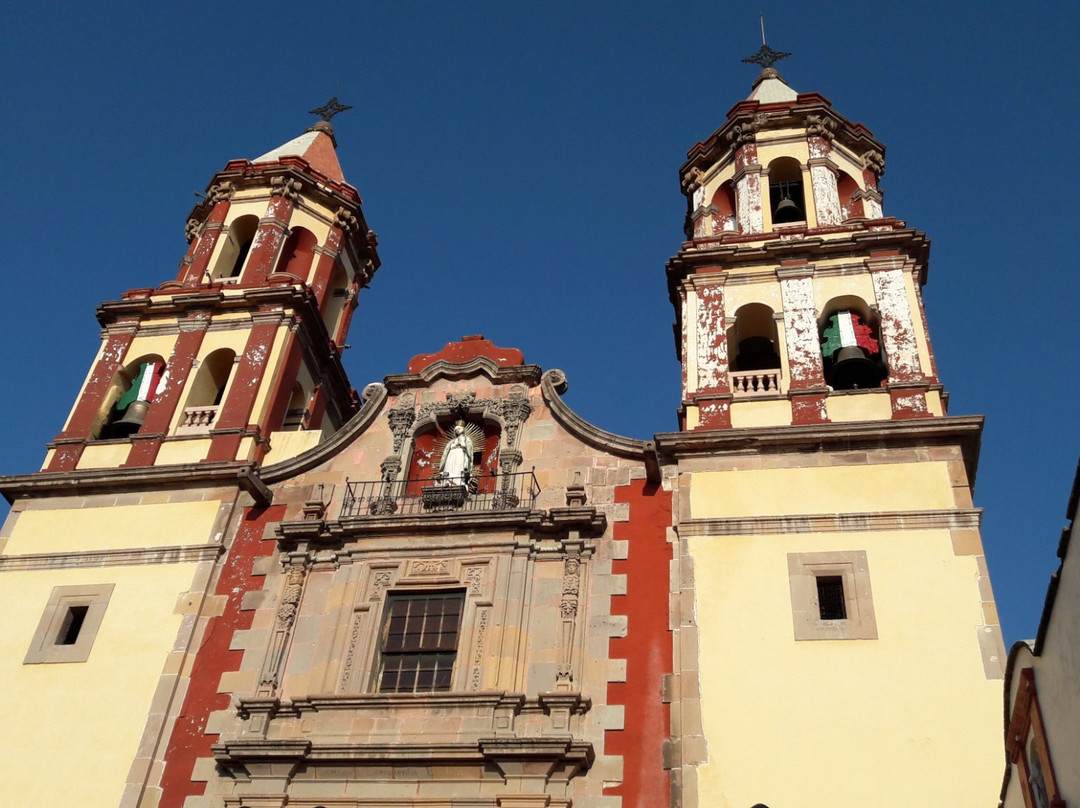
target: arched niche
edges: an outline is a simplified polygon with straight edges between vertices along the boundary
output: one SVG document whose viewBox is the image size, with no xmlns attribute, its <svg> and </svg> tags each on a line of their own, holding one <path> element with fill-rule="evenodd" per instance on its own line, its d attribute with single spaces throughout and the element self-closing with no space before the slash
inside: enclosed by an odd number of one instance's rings
<svg viewBox="0 0 1080 808">
<path fill-rule="evenodd" d="M 832 298 L 822 310 L 818 322 L 825 382 L 835 390 L 846 390 L 878 388 L 887 375 L 887 366 L 879 338 L 880 318 L 860 297 L 849 295 Z"/>
<path fill-rule="evenodd" d="M 801 164 L 793 157 L 781 157 L 771 161 L 768 167 L 770 206 L 773 224 L 788 224 L 805 222 L 807 210 Z"/>
<path fill-rule="evenodd" d="M 343 266 L 336 262 L 326 289 L 322 307 L 324 324 L 330 337 L 334 340 L 347 300 L 349 282 L 347 274 Z"/>
<path fill-rule="evenodd" d="M 237 218 L 230 225 L 221 247 L 211 275 L 212 280 L 221 280 L 238 279 L 246 262 L 258 225 L 258 216 L 248 214 Z"/>
<path fill-rule="evenodd" d="M 193 380 L 189 383 L 182 418 L 178 428 L 178 433 L 205 431 L 212 427 L 217 418 L 221 404 L 224 400 L 232 376 L 236 354 L 232 349 L 222 348 L 212 352 L 201 361 Z"/>
<path fill-rule="evenodd" d="M 477 494 L 489 494 L 494 492 L 498 473 L 499 450 L 501 434 L 501 425 L 476 414 L 460 418 L 444 417 L 418 427 L 413 437 L 406 477 L 407 483 L 405 497 L 421 497 L 423 488 L 438 480 L 441 458 L 441 449 L 458 420 L 473 426 L 484 438 L 481 446 L 479 441 L 474 442 L 473 466 Z"/>
<path fill-rule="evenodd" d="M 283 431 L 300 431 L 307 428 L 307 420 L 309 415 L 308 406 L 310 399 L 310 395 L 301 383 L 297 382 L 294 386 L 281 429 Z"/>
<path fill-rule="evenodd" d="M 276 273 L 288 273 L 304 281 L 308 280 L 317 239 L 312 232 L 302 227 L 297 227 L 292 229 L 282 248 L 275 270 Z"/>
<path fill-rule="evenodd" d="M 860 189 L 856 180 L 841 170 L 837 179 L 838 196 L 841 212 L 841 220 L 845 221 L 854 218 L 860 218 L 864 216 L 862 199 L 856 195 Z"/>
<path fill-rule="evenodd" d="M 95 439 L 109 439 L 126 437 L 138 430 L 161 384 L 165 369 L 165 363 L 161 356 L 154 354 L 146 354 L 128 363 L 115 374 L 96 420 L 97 425 L 93 433 Z"/>
<path fill-rule="evenodd" d="M 714 233 L 739 230 L 736 209 L 736 200 L 733 183 L 729 180 L 723 183 L 716 191 L 711 201 L 716 210 L 713 214 L 714 220 Z"/>
</svg>

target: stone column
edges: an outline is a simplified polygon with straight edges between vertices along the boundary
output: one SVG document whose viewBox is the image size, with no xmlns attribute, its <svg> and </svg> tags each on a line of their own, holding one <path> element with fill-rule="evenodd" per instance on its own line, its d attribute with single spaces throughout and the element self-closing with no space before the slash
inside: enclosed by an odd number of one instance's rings
<svg viewBox="0 0 1080 808">
<path fill-rule="evenodd" d="M 724 285 L 726 274 L 721 273 L 710 278 L 708 285 L 694 286 L 697 305 L 693 345 L 696 367 L 696 389 L 691 397 L 699 410 L 699 429 L 727 428 L 731 426 L 730 408 L 732 396 L 729 383 L 729 366 L 724 297 Z"/>
<path fill-rule="evenodd" d="M 210 187 L 208 197 L 214 205 L 197 241 L 189 255 L 190 261 L 186 258 L 187 268 L 182 271 L 179 279 L 185 288 L 196 288 L 202 284 L 217 243 L 223 230 L 225 230 L 224 223 L 230 208 L 233 191 L 231 183 L 226 182 Z"/>
<path fill-rule="evenodd" d="M 241 282 L 247 285 L 262 285 L 274 270 L 296 200 L 302 187 L 300 181 L 290 178 L 272 177 L 271 200 L 254 236 L 244 270 Z"/>
<path fill-rule="evenodd" d="M 888 365 L 887 387 L 890 393 L 894 420 L 930 416 L 925 394 L 929 386 L 921 365 L 915 327 L 905 281 L 903 256 L 893 255 L 873 255 L 865 261 L 874 285 L 876 304 L 880 317 L 879 336 Z"/>
</svg>

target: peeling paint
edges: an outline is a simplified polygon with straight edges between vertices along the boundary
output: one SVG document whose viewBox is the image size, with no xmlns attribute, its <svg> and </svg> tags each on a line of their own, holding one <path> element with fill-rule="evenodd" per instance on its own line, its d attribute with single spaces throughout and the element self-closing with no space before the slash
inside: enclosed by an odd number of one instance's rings
<svg viewBox="0 0 1080 808">
<path fill-rule="evenodd" d="M 811 159 L 818 158 L 827 158 L 831 153 L 831 146 L 825 138 L 818 136 L 810 136 L 808 139 L 809 156 Z"/>
<path fill-rule="evenodd" d="M 838 193 L 836 176 L 827 165 L 812 165 L 810 169 L 812 190 L 818 225 L 822 226 L 838 224 L 842 221 Z"/>
<path fill-rule="evenodd" d="M 697 387 L 698 391 L 727 389 L 728 359 L 724 321 L 724 291 L 722 286 L 707 286 L 698 290 L 698 306 L 696 335 Z"/>
<path fill-rule="evenodd" d="M 911 311 L 906 292 L 902 270 L 898 266 L 890 269 L 876 271 L 871 268 L 877 306 L 881 317 L 880 337 L 884 344 L 889 371 L 889 379 L 895 381 L 920 380 L 923 376 Z"/>
<path fill-rule="evenodd" d="M 760 180 L 760 175 L 755 173 L 747 173 L 740 178 L 735 187 L 736 201 L 736 209 L 740 228 L 743 233 L 759 233 L 763 231 L 763 221 Z"/>
<path fill-rule="evenodd" d="M 781 291 L 784 310 L 785 340 L 787 347 L 791 389 L 824 386 L 824 382 L 815 309 L 812 279 L 808 277 L 796 278 L 781 279 Z"/>
</svg>

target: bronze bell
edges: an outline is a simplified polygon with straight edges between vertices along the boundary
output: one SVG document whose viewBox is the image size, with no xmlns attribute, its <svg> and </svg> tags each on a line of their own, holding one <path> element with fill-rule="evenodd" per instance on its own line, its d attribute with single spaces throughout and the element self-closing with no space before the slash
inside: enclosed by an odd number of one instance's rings
<svg viewBox="0 0 1080 808">
<path fill-rule="evenodd" d="M 148 401 L 136 400 L 129 405 L 125 411 L 123 416 L 111 425 L 110 431 L 117 437 L 125 437 L 138 431 L 144 422 L 150 405 Z"/>
<path fill-rule="evenodd" d="M 882 369 L 879 364 L 868 357 L 863 349 L 857 346 L 847 346 L 839 349 L 835 354 L 829 379 L 829 384 L 836 390 L 867 389 L 879 387 L 882 377 Z"/>
<path fill-rule="evenodd" d="M 786 223 L 800 221 L 804 220 L 805 216 L 797 204 L 786 195 L 777 206 L 774 221 L 777 223 Z"/>
</svg>

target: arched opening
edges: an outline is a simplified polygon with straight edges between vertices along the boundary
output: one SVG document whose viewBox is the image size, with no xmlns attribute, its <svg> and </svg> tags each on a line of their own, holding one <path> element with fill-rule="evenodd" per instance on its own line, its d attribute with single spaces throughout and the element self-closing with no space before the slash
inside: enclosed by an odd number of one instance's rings
<svg viewBox="0 0 1080 808">
<path fill-rule="evenodd" d="M 348 277 L 343 267 L 338 262 L 335 266 L 326 290 L 323 307 L 323 320 L 328 333 L 331 339 L 335 338 L 337 328 L 346 304 L 348 289 Z"/>
<path fill-rule="evenodd" d="M 138 431 L 144 421 L 150 405 L 163 386 L 166 366 L 161 357 L 156 355 L 147 355 L 134 360 L 116 373 L 105 399 L 106 403 L 99 415 L 99 427 L 94 438 L 103 440 L 126 437 Z"/>
<path fill-rule="evenodd" d="M 713 197 L 712 204 L 717 210 L 713 215 L 714 219 L 714 234 L 725 231 L 738 231 L 735 195 L 733 185 L 730 179 L 719 187 Z"/>
<path fill-rule="evenodd" d="M 213 352 L 203 359 L 193 381 L 189 386 L 183 417 L 177 430 L 179 434 L 194 432 L 203 432 L 212 427 L 219 413 L 220 406 L 226 394 L 234 365 L 236 353 L 226 347 Z"/>
<path fill-rule="evenodd" d="M 275 269 L 276 273 L 287 273 L 293 275 L 302 281 L 306 281 L 309 277 L 314 249 L 317 243 L 315 235 L 305 228 L 298 227 L 293 229 L 284 244 Z"/>
<path fill-rule="evenodd" d="M 768 168 L 769 176 L 770 207 L 773 224 L 786 224 L 806 221 L 806 206 L 803 187 L 802 171 L 800 163 L 792 157 L 781 157 L 771 162 Z"/>
<path fill-rule="evenodd" d="M 731 383 L 734 394 L 762 394 L 779 392 L 779 383 L 781 362 L 778 346 L 778 334 L 772 308 L 760 303 L 749 303 L 736 310 L 734 325 L 728 331 L 731 360 Z"/>
<path fill-rule="evenodd" d="M 871 389 L 879 387 L 888 373 L 879 339 L 879 324 L 877 315 L 859 297 L 843 296 L 829 301 L 819 322 L 824 374 L 827 384 L 835 390 Z"/>
<path fill-rule="evenodd" d="M 856 181 L 849 175 L 841 171 L 838 177 L 837 185 L 838 195 L 841 211 L 841 220 L 845 221 L 854 218 L 859 218 L 864 216 L 863 206 L 861 198 L 856 198 L 859 187 Z"/>
<path fill-rule="evenodd" d="M 234 220 L 230 226 L 220 250 L 217 262 L 211 276 L 215 280 L 225 280 L 239 278 L 251 247 L 258 225 L 258 218 L 254 215 L 245 215 Z"/>
<path fill-rule="evenodd" d="M 300 431 L 305 429 L 309 415 L 308 406 L 310 397 L 299 381 L 294 386 L 282 427 L 282 431 Z"/>
</svg>

